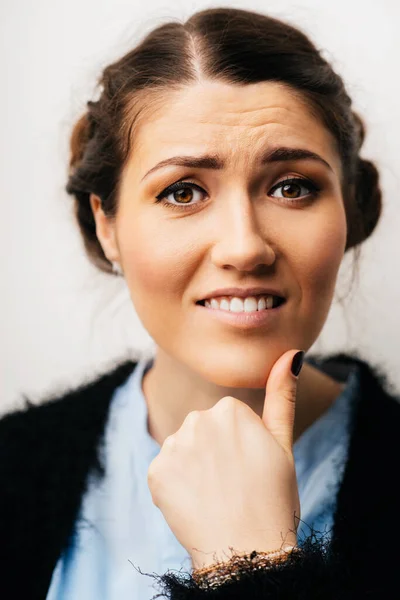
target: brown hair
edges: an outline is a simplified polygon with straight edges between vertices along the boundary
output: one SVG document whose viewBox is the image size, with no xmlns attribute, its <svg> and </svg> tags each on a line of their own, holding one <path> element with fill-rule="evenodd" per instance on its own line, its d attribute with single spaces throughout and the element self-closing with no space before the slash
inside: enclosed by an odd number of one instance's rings
<svg viewBox="0 0 400 600">
<path fill-rule="evenodd" d="M 341 184 L 347 219 L 347 238 L 346 251 L 357 246 L 371 235 L 381 215 L 381 195 L 378 171 L 373 163 L 360 157 L 359 152 L 365 138 L 365 128 L 361 118 L 351 109 L 351 101 L 345 89 L 343 81 L 304 33 L 294 27 L 275 18 L 254 12 L 231 8 L 215 8 L 197 12 L 185 22 L 168 22 L 151 31 L 138 45 L 119 60 L 105 68 L 98 82 L 102 89 L 99 100 L 87 102 L 87 111 L 77 122 L 72 133 L 69 177 L 66 189 L 68 193 L 74 196 L 75 212 L 89 259 L 102 270 L 111 272 L 111 264 L 105 256 L 96 234 L 95 223 L 89 200 L 91 192 L 100 197 L 105 215 L 114 219 L 117 209 L 119 179 L 128 158 L 136 126 L 148 107 L 155 105 L 163 89 L 171 90 L 196 82 L 201 77 L 242 85 L 266 81 L 278 81 L 289 85 L 334 136 L 342 165 L 343 176 Z"/>
</svg>

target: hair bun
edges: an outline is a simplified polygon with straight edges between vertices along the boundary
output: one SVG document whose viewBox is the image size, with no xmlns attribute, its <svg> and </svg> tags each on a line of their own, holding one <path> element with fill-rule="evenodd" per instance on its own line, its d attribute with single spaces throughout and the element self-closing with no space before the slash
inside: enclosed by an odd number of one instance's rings
<svg viewBox="0 0 400 600">
<path fill-rule="evenodd" d="M 365 139 L 366 131 L 365 125 L 362 119 L 356 112 L 352 112 L 352 114 L 358 133 L 359 142 L 358 149 L 360 149 L 363 144 Z"/>
<path fill-rule="evenodd" d="M 83 158 L 87 145 L 93 134 L 93 122 L 88 113 L 84 113 L 79 119 L 74 126 L 72 132 L 70 140 L 70 158 L 69 162 L 70 172 L 75 169 L 77 165 Z"/>
<path fill-rule="evenodd" d="M 354 246 L 360 243 L 369 237 L 375 229 L 382 211 L 382 193 L 379 184 L 379 173 L 374 163 L 368 160 L 359 157 L 357 167 L 355 187 L 355 198 L 359 213 L 360 226 L 357 232 L 357 236 L 350 245 Z"/>
</svg>

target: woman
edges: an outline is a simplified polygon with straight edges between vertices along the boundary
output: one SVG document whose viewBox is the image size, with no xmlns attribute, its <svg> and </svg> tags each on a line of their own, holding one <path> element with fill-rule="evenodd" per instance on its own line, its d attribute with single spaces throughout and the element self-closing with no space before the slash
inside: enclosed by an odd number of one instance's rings
<svg viewBox="0 0 400 600">
<path fill-rule="evenodd" d="M 382 206 L 375 165 L 359 156 L 365 133 L 361 119 L 354 112 L 342 81 L 303 33 L 287 24 L 264 15 L 233 9 L 210 9 L 195 14 L 185 23 L 170 22 L 155 29 L 137 47 L 102 72 L 100 100 L 87 102 L 88 109 L 73 129 L 68 186 L 88 256 L 101 270 L 123 274 L 138 315 L 158 347 L 152 360 L 126 361 L 38 406 L 4 417 L 0 423 L 3 587 L 12 598 L 81 599 L 152 598 L 158 583 L 168 598 L 376 598 L 397 583 L 397 496 L 391 484 L 398 462 L 396 435 L 400 422 L 400 409 L 396 396 L 388 394 L 384 376 L 357 356 L 303 357 L 321 333 L 331 305 L 339 268 L 345 252 L 360 245 L 374 231 Z"/>
</svg>

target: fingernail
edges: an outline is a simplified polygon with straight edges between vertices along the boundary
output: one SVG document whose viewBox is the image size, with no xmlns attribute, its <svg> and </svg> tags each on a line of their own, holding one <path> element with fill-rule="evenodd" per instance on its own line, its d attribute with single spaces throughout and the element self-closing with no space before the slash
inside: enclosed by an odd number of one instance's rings
<svg viewBox="0 0 400 600">
<path fill-rule="evenodd" d="M 296 377 L 298 376 L 301 370 L 305 353 L 304 351 L 299 351 L 294 355 L 292 363 L 291 370 L 292 374 Z"/>
</svg>

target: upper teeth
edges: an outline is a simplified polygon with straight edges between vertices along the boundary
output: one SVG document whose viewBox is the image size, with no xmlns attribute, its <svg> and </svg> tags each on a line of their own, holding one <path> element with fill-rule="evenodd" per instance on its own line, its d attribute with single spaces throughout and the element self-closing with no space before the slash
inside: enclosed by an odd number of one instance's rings
<svg viewBox="0 0 400 600">
<path fill-rule="evenodd" d="M 221 297 L 205 300 L 205 307 L 230 311 L 235 312 L 249 312 L 272 308 L 274 303 L 274 297 L 270 295 L 260 297 L 256 298 L 252 296 L 244 298 L 234 297 Z"/>
</svg>

